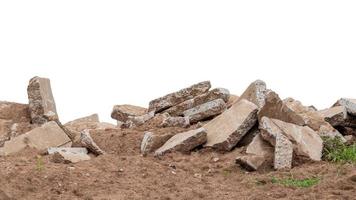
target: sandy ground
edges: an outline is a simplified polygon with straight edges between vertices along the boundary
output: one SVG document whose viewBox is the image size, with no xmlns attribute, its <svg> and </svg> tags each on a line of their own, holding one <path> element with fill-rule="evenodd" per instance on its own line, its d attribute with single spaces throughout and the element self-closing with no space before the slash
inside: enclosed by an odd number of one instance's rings
<svg viewBox="0 0 356 200">
<path fill-rule="evenodd" d="M 152 156 L 142 157 L 139 150 L 144 128 L 139 130 L 130 130 L 122 131 L 118 130 L 94 131 L 90 132 L 94 139 L 108 154 L 94 158 L 90 160 L 74 164 L 57 164 L 50 161 L 50 156 L 38 157 L 36 151 L 29 149 L 9 157 L 0 157 L 0 199 L 66 199 L 103 200 L 156 199 L 163 200 L 184 199 L 188 200 L 195 199 L 265 199 L 356 199 L 356 169 L 354 165 L 341 165 L 324 162 L 314 163 L 307 163 L 295 166 L 290 172 L 277 172 L 267 168 L 260 172 L 247 172 L 234 163 L 235 157 L 242 152 L 244 148 L 239 148 L 227 154 L 221 154 L 203 149 L 198 149 L 189 155 L 174 153 L 168 154 L 160 160 Z M 307 188 L 296 188 L 279 185 L 271 181 L 272 177 L 281 178 L 293 177 L 298 178 L 318 177 L 321 179 L 318 185 Z M 155 132 L 164 132 L 171 131 L 178 132 L 182 129 L 160 129 Z"/>
</svg>

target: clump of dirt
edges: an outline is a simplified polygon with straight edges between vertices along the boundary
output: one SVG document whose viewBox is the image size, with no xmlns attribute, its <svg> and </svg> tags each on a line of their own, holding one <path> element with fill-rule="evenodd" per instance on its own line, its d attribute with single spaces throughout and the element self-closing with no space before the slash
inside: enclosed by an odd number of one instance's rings
<svg viewBox="0 0 356 200">
<path fill-rule="evenodd" d="M 27 149 L 14 155 L 6 157 L 0 157 L 0 199 L 49 199 L 71 199 L 95 200 L 160 199 L 164 200 L 173 199 L 266 199 L 355 199 L 356 184 L 355 180 L 356 168 L 351 164 L 340 165 L 326 162 L 308 163 L 295 167 L 288 172 L 275 171 L 269 168 L 259 172 L 249 172 L 245 171 L 235 164 L 235 158 L 242 153 L 242 148 L 237 148 L 231 152 L 222 154 L 204 149 L 197 149 L 189 154 L 170 153 L 158 159 L 151 155 L 144 157 L 140 154 L 140 144 L 145 130 L 137 129 L 128 130 L 112 129 L 90 131 L 91 135 L 98 145 L 105 150 L 107 154 L 74 164 L 59 164 L 51 162 L 50 156 L 39 156 L 39 152 L 32 149 Z M 282 179 L 287 178 L 301 179 L 315 177 L 320 179 L 319 184 L 306 188 L 288 187 L 272 182 L 274 178 Z M 179 132 L 184 129 L 178 128 L 172 128 L 158 129 L 148 129 L 157 133 L 164 133 L 168 131 Z"/>
</svg>

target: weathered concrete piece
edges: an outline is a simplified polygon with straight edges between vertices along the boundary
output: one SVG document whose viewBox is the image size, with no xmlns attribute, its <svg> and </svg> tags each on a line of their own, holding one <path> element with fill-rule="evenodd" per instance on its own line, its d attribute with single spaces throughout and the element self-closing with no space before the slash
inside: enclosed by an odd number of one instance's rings
<svg viewBox="0 0 356 200">
<path fill-rule="evenodd" d="M 341 98 L 337 103 L 342 106 L 345 106 L 347 113 L 351 115 L 356 116 L 356 99 L 345 98 Z"/>
<path fill-rule="evenodd" d="M 52 156 L 51 160 L 56 163 L 75 163 L 83 161 L 90 160 L 91 158 L 87 153 L 87 151 L 79 150 L 77 150 L 81 148 L 64 148 L 66 149 L 61 149 L 57 150 L 52 153 L 50 153 Z M 85 150 L 87 149 L 83 148 L 81 149 L 85 149 Z"/>
<path fill-rule="evenodd" d="M 320 161 L 321 159 L 323 146 L 323 142 L 319 135 L 314 131 L 310 128 L 306 126 L 300 126 L 275 119 L 271 119 L 274 124 L 278 126 L 286 137 L 293 143 L 294 149 L 297 155 L 299 155 L 308 157 L 312 160 L 316 161 Z"/>
<path fill-rule="evenodd" d="M 267 156 L 272 157 L 273 153 L 273 148 L 269 143 L 264 140 L 260 134 L 259 134 L 255 136 L 252 141 L 247 147 L 246 152 L 247 154 L 251 154 L 261 156 Z"/>
<path fill-rule="evenodd" d="M 213 148 L 222 151 L 228 151 L 232 149 L 241 139 L 255 124 L 257 120 L 257 115 L 258 107 L 254 104 L 244 99 L 242 99 L 236 103 L 230 108 L 203 126 L 207 132 L 207 142 L 205 146 Z"/>
<path fill-rule="evenodd" d="M 257 108 L 261 108 L 264 106 L 265 102 L 266 83 L 264 81 L 260 80 L 255 80 L 257 81 L 252 82 L 240 97 L 239 100 L 244 99 L 245 99 L 253 103 L 259 107 Z"/>
<path fill-rule="evenodd" d="M 183 112 L 183 114 L 184 116 L 189 118 L 190 122 L 191 123 L 195 123 L 197 122 L 222 113 L 222 112 L 226 110 L 226 103 L 221 99 L 217 99 L 212 101 L 211 101 L 197 106 L 188 110 Z"/>
<path fill-rule="evenodd" d="M 90 130 L 85 130 L 81 132 L 80 137 L 80 142 L 82 145 L 82 147 L 86 147 L 87 148 L 93 153 L 96 155 L 101 155 L 106 153 L 94 142 L 94 141 L 91 137 L 89 131 Z"/>
<path fill-rule="evenodd" d="M 34 129 L 26 133 L 11 139 L 5 143 L 3 148 L 2 148 L 4 155 L 12 154 L 20 151 L 28 146 L 37 149 L 41 151 L 45 150 L 50 147 L 58 147 L 66 144 L 67 143 L 71 142 L 70 138 L 66 135 L 64 131 L 58 126 L 56 122 L 49 122 L 39 127 Z"/>
<path fill-rule="evenodd" d="M 151 101 L 149 104 L 149 111 L 155 111 L 155 113 L 159 112 L 170 107 L 177 105 L 189 99 L 191 99 L 195 97 L 196 96 L 203 94 L 208 91 L 211 87 L 210 81 L 204 81 L 186 88 L 182 89 L 178 91 L 159 98 Z"/>
<path fill-rule="evenodd" d="M 112 118 L 120 121 L 125 122 L 130 119 L 128 118 L 130 117 L 135 117 L 144 115 L 147 113 L 147 109 L 142 107 L 131 105 L 126 104 L 122 105 L 115 105 L 111 114 L 111 116 Z"/>
<path fill-rule="evenodd" d="M 191 99 L 187 100 L 164 111 L 168 113 L 172 116 L 179 116 L 183 115 L 184 111 L 188 110 L 195 107 L 210 101 L 212 101 L 216 99 L 221 99 L 225 101 L 223 102 L 227 102 L 230 96 L 230 94 L 228 90 L 223 88 L 216 88 L 212 90 L 211 90 L 206 93 L 202 94 Z"/>
<path fill-rule="evenodd" d="M 235 103 L 239 100 L 239 96 L 231 94 L 230 95 L 230 96 L 227 102 L 226 101 L 227 107 L 228 108 L 229 108 Z"/>
<path fill-rule="evenodd" d="M 58 119 L 55 102 L 53 96 L 50 83 L 50 80 L 46 78 L 35 77 L 30 80 L 27 90 L 29 102 L 29 108 L 31 116 L 32 122 L 32 123 L 39 124 L 43 124 L 49 121 L 52 121 Z"/>
<path fill-rule="evenodd" d="M 289 140 L 287 137 L 282 134 L 277 134 L 275 145 L 274 158 L 274 169 L 279 170 L 286 169 L 290 169 L 292 168 L 293 150 L 293 145 Z"/>
<path fill-rule="evenodd" d="M 280 128 L 269 118 L 265 117 L 262 117 L 259 124 L 260 133 L 262 138 L 270 143 L 272 146 L 276 146 L 276 141 L 277 135 L 284 134 Z"/>
<path fill-rule="evenodd" d="M 168 116 L 170 117 L 166 117 L 159 126 L 162 127 L 187 127 L 191 124 L 190 123 L 189 117 L 174 117 Z"/>
<path fill-rule="evenodd" d="M 155 134 L 151 132 L 146 132 L 141 143 L 141 153 L 144 155 L 153 152 L 165 144 L 169 139 L 175 135 L 174 133 L 168 133 L 160 135 L 159 134 Z"/>
<path fill-rule="evenodd" d="M 343 106 L 335 106 L 337 107 L 333 107 L 326 109 L 318 111 L 319 115 L 321 115 L 324 119 L 324 120 L 328 122 L 333 126 L 339 126 L 343 124 L 344 123 L 347 116 L 346 108 Z"/>
<path fill-rule="evenodd" d="M 93 114 L 85 117 L 84 117 L 76 119 L 72 121 L 68 122 L 65 124 L 63 125 L 68 126 L 72 126 L 76 124 L 85 123 L 100 123 L 98 114 Z"/>
<path fill-rule="evenodd" d="M 129 116 L 127 121 L 121 126 L 124 128 L 131 128 L 143 125 L 146 122 L 154 117 L 155 115 L 154 111 L 152 111 L 150 112 L 140 116 Z"/>
<path fill-rule="evenodd" d="M 236 159 L 236 163 L 240 165 L 242 167 L 249 171 L 254 171 L 258 170 L 266 163 L 266 159 L 265 156 L 262 156 L 250 154 L 251 155 L 238 156 Z"/>
<path fill-rule="evenodd" d="M 31 120 L 30 114 L 29 107 L 27 104 L 23 104 L 17 103 L 12 102 L 0 101 L 0 119 L 6 120 L 10 120 L 14 123 L 26 122 L 30 122 Z"/>
<path fill-rule="evenodd" d="M 74 154 L 88 154 L 88 150 L 86 148 L 78 147 L 70 147 L 72 148 L 64 147 L 51 147 L 47 149 L 47 153 L 50 154 L 54 154 L 56 152 L 70 152 Z"/>
<path fill-rule="evenodd" d="M 161 147 L 155 151 L 155 156 L 160 156 L 168 152 L 177 151 L 186 153 L 190 151 L 198 146 L 203 144 L 206 142 L 207 138 L 206 139 L 207 134 L 204 128 L 200 128 L 198 129 L 192 130 L 185 132 L 176 134 L 176 135 L 172 137 Z"/>
</svg>

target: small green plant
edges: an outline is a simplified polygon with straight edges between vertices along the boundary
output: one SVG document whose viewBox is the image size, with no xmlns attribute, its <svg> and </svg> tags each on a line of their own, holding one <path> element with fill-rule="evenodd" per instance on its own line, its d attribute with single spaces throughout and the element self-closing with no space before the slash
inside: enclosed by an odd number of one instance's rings
<svg viewBox="0 0 356 200">
<path fill-rule="evenodd" d="M 277 184 L 288 187 L 296 187 L 305 188 L 310 187 L 319 183 L 320 179 L 316 177 L 311 178 L 299 179 L 290 178 L 278 179 L 274 177 L 273 176 L 271 182 L 275 184 Z"/>
<path fill-rule="evenodd" d="M 349 145 L 349 146 L 343 143 L 339 137 L 331 138 L 327 137 L 323 137 L 324 144 L 323 153 L 323 159 L 329 161 L 339 163 L 351 163 L 355 164 L 356 162 L 356 144 Z"/>
<path fill-rule="evenodd" d="M 37 156 L 36 163 L 36 170 L 41 171 L 44 169 L 44 164 L 43 160 L 41 156 Z"/>
</svg>

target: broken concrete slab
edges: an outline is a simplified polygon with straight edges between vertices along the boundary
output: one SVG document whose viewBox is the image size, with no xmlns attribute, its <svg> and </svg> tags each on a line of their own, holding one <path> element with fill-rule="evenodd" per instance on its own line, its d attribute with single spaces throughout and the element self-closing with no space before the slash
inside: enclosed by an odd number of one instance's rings
<svg viewBox="0 0 356 200">
<path fill-rule="evenodd" d="M 202 120 L 215 116 L 222 113 L 222 112 L 226 110 L 226 104 L 223 99 L 217 99 L 212 101 L 211 101 L 197 106 L 188 110 L 184 111 L 183 114 L 184 116 L 189 118 L 190 123 L 195 123 Z"/>
<path fill-rule="evenodd" d="M 151 101 L 149 104 L 149 111 L 153 111 L 156 113 L 168 108 L 179 104 L 189 99 L 191 99 L 195 97 L 196 96 L 206 93 L 211 87 L 210 81 L 205 81 L 193 85 L 187 88 L 182 89 L 178 91 L 164 96 Z"/>
<path fill-rule="evenodd" d="M 49 122 L 44 124 L 40 127 L 34 129 L 26 133 L 11 139 L 11 140 L 5 142 L 4 146 L 2 148 L 4 155 L 9 155 L 18 152 L 22 150 L 28 146 L 34 148 L 41 151 L 45 150 L 50 147 L 58 147 L 66 144 L 67 143 L 71 142 L 70 138 L 66 135 L 64 131 L 58 126 L 56 122 Z"/>
<path fill-rule="evenodd" d="M 195 107 L 214 100 L 217 99 L 221 99 L 225 101 L 223 102 L 227 102 L 230 96 L 230 94 L 228 90 L 223 88 L 216 88 L 214 89 L 209 91 L 205 93 L 188 100 L 183 102 L 168 109 L 164 111 L 168 113 L 172 116 L 179 116 L 183 115 L 184 111 L 188 110 Z"/>
<path fill-rule="evenodd" d="M 162 122 L 159 126 L 160 127 L 188 127 L 190 125 L 190 121 L 189 117 L 173 117 L 169 116 L 165 118 L 164 118 Z"/>
<path fill-rule="evenodd" d="M 31 122 L 31 120 L 29 108 L 28 104 L 24 104 L 16 103 L 12 102 L 0 101 L 0 119 L 6 120 L 10 120 L 14 123 L 27 122 Z"/>
<path fill-rule="evenodd" d="M 160 156 L 164 154 L 169 152 L 176 151 L 186 153 L 199 146 L 205 143 L 207 139 L 207 134 L 205 129 L 203 128 L 198 128 L 200 129 L 191 130 L 186 132 L 180 133 L 177 134 L 172 137 L 161 147 L 155 151 L 155 156 Z"/>
<path fill-rule="evenodd" d="M 337 106 L 318 111 L 319 115 L 321 115 L 324 119 L 324 120 L 328 122 L 333 126 L 339 126 L 343 124 L 344 123 L 347 116 L 346 108 L 343 106 Z"/>
<path fill-rule="evenodd" d="M 253 139 L 251 143 L 247 146 L 246 153 L 260 156 L 265 156 L 272 157 L 273 153 L 273 148 L 269 143 L 264 140 L 260 134 L 257 134 Z"/>
<path fill-rule="evenodd" d="M 285 136 L 282 134 L 280 134 L 278 133 L 276 138 L 274 154 L 274 169 L 279 170 L 287 170 L 292 168 L 293 152 L 293 145 L 291 141 Z"/>
<path fill-rule="evenodd" d="M 319 135 L 314 131 L 310 128 L 306 126 L 300 126 L 275 119 L 271 119 L 271 120 L 274 124 L 278 126 L 285 136 L 293 143 L 294 149 L 297 155 L 305 156 L 315 161 L 320 161 L 321 159 L 323 146 L 323 142 Z"/>
<path fill-rule="evenodd" d="M 151 132 L 145 132 L 144 136 L 141 143 L 141 153 L 144 155 L 153 152 L 163 146 L 169 139 L 175 135 L 174 133 L 159 134 L 155 134 Z"/>
<path fill-rule="evenodd" d="M 111 116 L 112 118 L 122 122 L 127 122 L 125 121 L 129 120 L 129 117 L 134 117 L 141 116 L 147 114 L 147 109 L 142 107 L 126 104 L 122 105 L 115 105 L 111 114 Z"/>
<path fill-rule="evenodd" d="M 255 80 L 257 81 L 252 82 L 240 97 L 239 100 L 244 99 L 249 101 L 253 103 L 259 107 L 257 108 L 261 108 L 264 106 L 265 102 L 265 93 L 267 89 L 266 88 L 266 84 L 264 81 L 260 80 Z"/>
<path fill-rule="evenodd" d="M 261 156 L 250 154 L 251 155 L 238 156 L 235 161 L 236 161 L 236 164 L 238 164 L 242 167 L 249 171 L 256 171 L 260 169 L 266 162 L 266 160 L 265 156 Z"/>
<path fill-rule="evenodd" d="M 345 106 L 347 113 L 351 115 L 356 116 L 356 99 L 345 98 L 341 98 L 336 104 L 338 105 Z"/>
<path fill-rule="evenodd" d="M 64 147 L 51 147 L 47 149 L 47 153 L 50 154 L 54 154 L 56 152 L 69 152 L 75 154 L 88 154 L 88 150 L 86 148 L 78 147 L 70 147 L 72 148 Z"/>
<path fill-rule="evenodd" d="M 131 128 L 143 125 L 146 122 L 154 117 L 155 115 L 154 111 L 152 111 L 150 112 L 140 116 L 128 116 L 128 120 L 120 127 L 124 128 Z"/>
<path fill-rule="evenodd" d="M 257 115 L 258 107 L 254 104 L 244 99 L 242 99 L 236 103 L 230 108 L 203 126 L 206 130 L 207 134 L 207 142 L 204 147 L 210 147 L 222 151 L 230 151 L 241 139 L 255 124 L 257 120 Z"/>
<path fill-rule="evenodd" d="M 227 102 L 226 101 L 227 107 L 228 108 L 230 108 L 233 104 L 237 102 L 239 98 L 239 96 L 231 94 L 230 95 L 230 96 Z"/>
<path fill-rule="evenodd" d="M 39 124 L 43 124 L 49 121 L 53 121 L 58 119 L 55 102 L 53 96 L 50 83 L 50 80 L 46 78 L 35 77 L 30 80 L 27 90 L 29 102 L 29 107 L 31 118 L 32 123 Z"/>
<path fill-rule="evenodd" d="M 84 117 L 79 118 L 72 121 L 67 122 L 67 123 L 63 125 L 67 126 L 73 126 L 74 124 L 83 123 L 92 122 L 97 123 L 101 122 L 99 121 L 99 117 L 98 114 L 94 114 Z"/>
<path fill-rule="evenodd" d="M 67 149 L 63 149 L 55 151 L 56 152 L 51 153 L 52 157 L 51 158 L 52 162 L 59 163 L 63 163 L 67 164 L 72 163 L 77 163 L 83 161 L 90 160 L 91 158 L 89 155 L 81 150 L 75 150 L 79 148 L 65 148 Z M 83 149 L 85 149 L 84 147 Z"/>
</svg>

